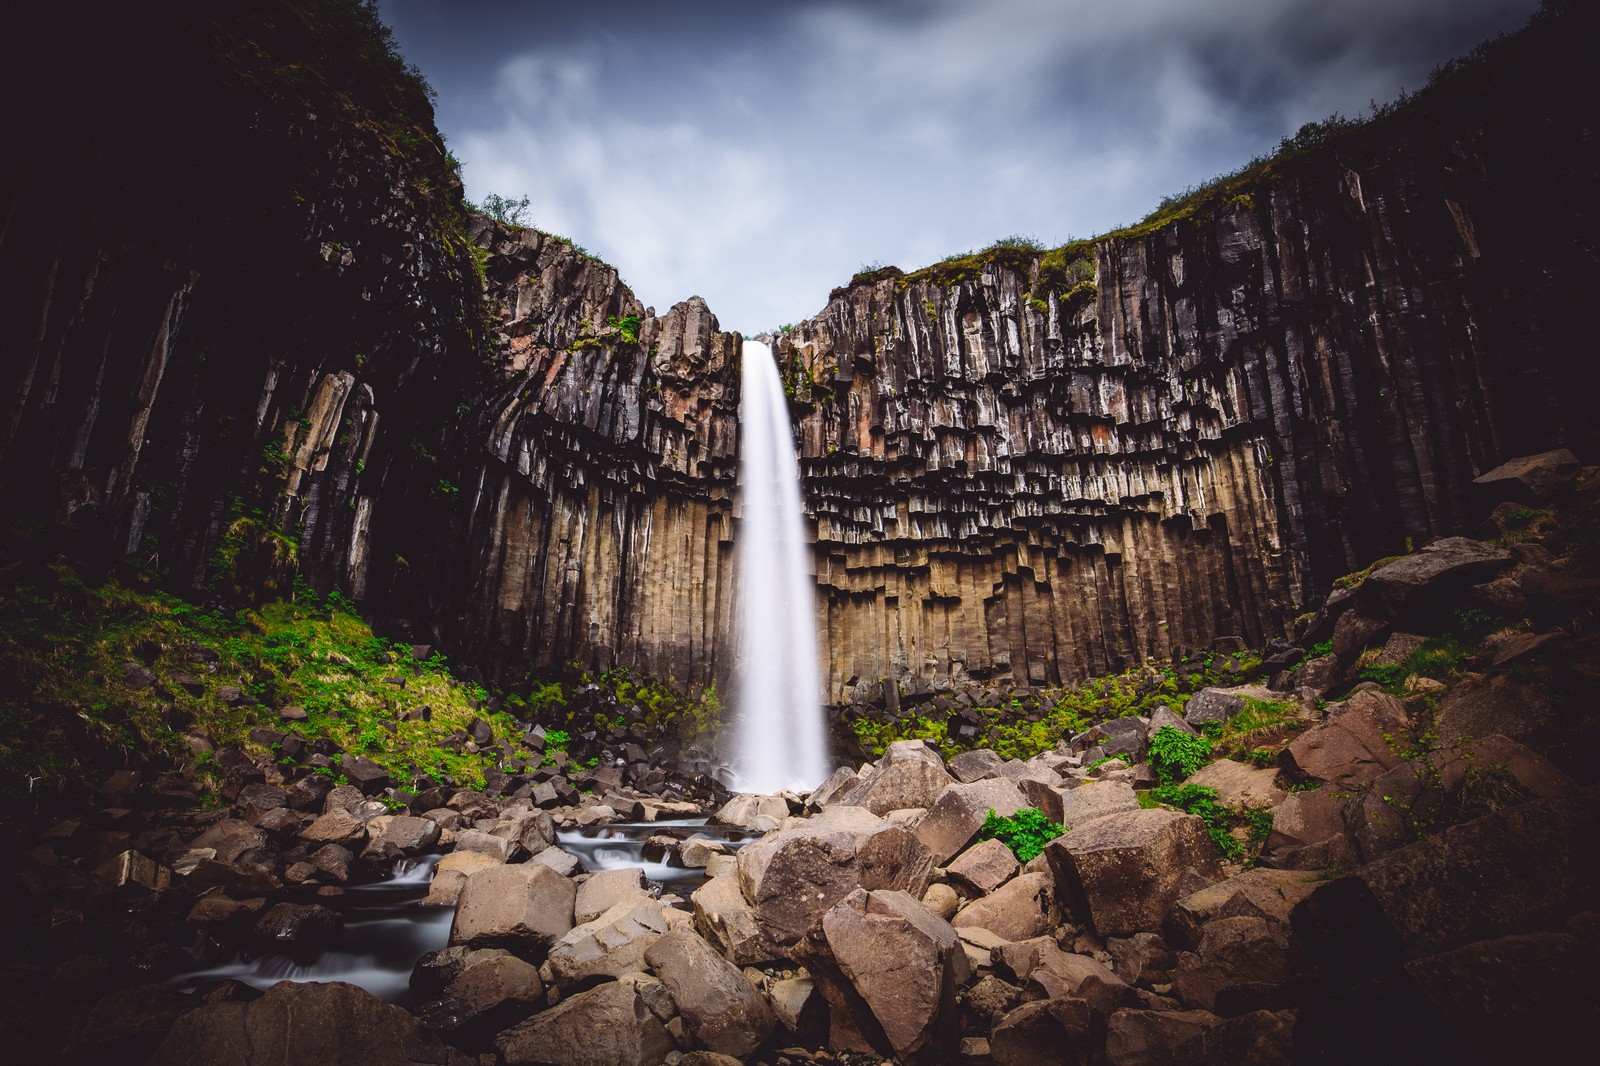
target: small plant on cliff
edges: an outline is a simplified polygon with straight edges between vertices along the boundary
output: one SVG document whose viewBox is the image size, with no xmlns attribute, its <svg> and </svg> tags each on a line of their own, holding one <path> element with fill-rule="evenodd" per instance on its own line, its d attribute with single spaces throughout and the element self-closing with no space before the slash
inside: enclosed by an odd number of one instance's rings
<svg viewBox="0 0 1600 1066">
<path fill-rule="evenodd" d="M 528 225 L 528 212 L 531 199 L 526 195 L 515 199 L 492 193 L 485 196 L 479 207 L 481 211 L 501 224 L 517 228 L 522 228 Z"/>
<path fill-rule="evenodd" d="M 617 331 L 625 342 L 631 344 L 637 344 L 641 320 L 639 315 L 631 314 L 622 317 L 614 316 L 609 316 L 607 320 L 607 326 Z"/>
<path fill-rule="evenodd" d="M 1171 785 L 1186 778 L 1205 764 L 1213 749 L 1213 743 L 1204 736 L 1191 736 L 1168 724 L 1160 728 L 1150 740 L 1148 760 L 1164 784 Z"/>
<path fill-rule="evenodd" d="M 1011 816 L 1000 816 L 991 808 L 979 832 L 979 840 L 997 839 L 1009 847 L 1019 862 L 1025 863 L 1040 855 L 1047 843 L 1065 833 L 1065 827 L 1051 821 L 1037 808 L 1023 808 Z"/>
</svg>

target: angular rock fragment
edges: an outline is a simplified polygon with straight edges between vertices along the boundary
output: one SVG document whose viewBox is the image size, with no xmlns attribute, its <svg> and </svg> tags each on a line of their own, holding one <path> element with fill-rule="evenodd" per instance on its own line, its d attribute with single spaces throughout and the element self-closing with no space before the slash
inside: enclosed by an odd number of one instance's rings
<svg viewBox="0 0 1600 1066">
<path fill-rule="evenodd" d="M 838 803 L 863 807 L 882 817 L 895 810 L 919 807 L 930 808 L 945 787 L 954 783 L 937 752 L 920 741 L 895 741 L 866 775 L 859 779 L 856 785 L 839 799 Z"/>
<path fill-rule="evenodd" d="M 674 1049 L 673 1041 L 662 1021 L 651 1011 L 634 982 L 612 981 L 572 996 L 500 1033 L 494 1042 L 506 1066 L 549 1064 L 556 1066 L 659 1066 Z"/>
<path fill-rule="evenodd" d="M 943 864 L 970 842 L 984 823 L 990 811 L 1007 818 L 1029 804 L 1016 784 L 1003 778 L 986 780 L 968 784 L 951 784 L 941 792 L 915 830 L 916 835 L 929 850 L 935 864 Z"/>
<path fill-rule="evenodd" d="M 1194 871 L 1214 880 L 1221 871 L 1204 823 L 1198 817 L 1160 809 L 1140 809 L 1098 819 L 1051 842 L 1045 850 L 1058 887 L 1075 914 L 1092 925 L 1101 937 L 1159 929 L 1176 898 L 1185 872 Z"/>
<path fill-rule="evenodd" d="M 651 969 L 671 992 L 673 1001 L 695 1040 L 715 1052 L 738 1057 L 751 1054 L 767 1039 L 777 1023 L 765 1000 L 738 968 L 726 961 L 690 929 L 677 929 L 659 938 L 644 954 Z"/>
<path fill-rule="evenodd" d="M 1050 875 L 1042 873 L 1024 873 L 1009 881 L 991 893 L 974 901 L 958 912 L 951 925 L 956 928 L 984 928 L 1007 940 L 1014 941 L 1024 940 L 1044 934 L 1055 926 L 1057 919 L 1053 880 Z"/>
<path fill-rule="evenodd" d="M 545 866 L 530 865 L 496 866 L 469 873 L 461 889 L 449 942 L 477 947 L 501 947 L 536 959 L 573 927 L 573 908 L 577 889 L 571 881 Z"/>
</svg>

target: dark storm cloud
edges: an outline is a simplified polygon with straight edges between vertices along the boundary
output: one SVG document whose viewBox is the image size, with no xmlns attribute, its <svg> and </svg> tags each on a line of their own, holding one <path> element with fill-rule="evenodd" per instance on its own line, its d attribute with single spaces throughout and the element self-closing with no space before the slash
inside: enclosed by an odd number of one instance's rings
<svg viewBox="0 0 1600 1066">
<path fill-rule="evenodd" d="M 1536 0 L 882 0 L 878 2 L 517 2 L 513 0 L 383 0 L 382 6 L 409 58 L 422 67 L 439 92 L 439 116 L 475 199 L 490 191 L 531 196 L 536 224 L 565 234 L 617 265 L 642 298 L 663 307 L 693 292 L 705 295 L 726 326 L 754 331 L 815 312 L 834 285 L 865 263 L 890 262 L 909 268 L 1018 232 L 1053 242 L 1106 230 L 1144 215 L 1163 196 L 1239 166 L 1303 124 L 1339 110 L 1348 116 L 1424 82 L 1431 67 L 1525 21 Z"/>
</svg>

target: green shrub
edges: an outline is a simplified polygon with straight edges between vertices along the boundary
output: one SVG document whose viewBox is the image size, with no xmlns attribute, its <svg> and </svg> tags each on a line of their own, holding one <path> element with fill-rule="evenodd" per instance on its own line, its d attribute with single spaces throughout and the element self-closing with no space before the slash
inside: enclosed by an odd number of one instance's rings
<svg viewBox="0 0 1600 1066">
<path fill-rule="evenodd" d="M 1205 764 L 1213 749 L 1213 743 L 1204 736 L 1191 736 L 1168 724 L 1158 730 L 1150 740 L 1148 759 L 1163 784 L 1170 785 L 1187 777 Z"/>
<path fill-rule="evenodd" d="M 991 808 L 979 832 L 979 840 L 998 839 L 1008 847 L 1019 862 L 1026 863 L 1041 854 L 1046 844 L 1066 831 L 1062 825 L 1052 822 L 1037 808 L 1023 808 L 1012 816 L 1000 816 Z"/>
</svg>

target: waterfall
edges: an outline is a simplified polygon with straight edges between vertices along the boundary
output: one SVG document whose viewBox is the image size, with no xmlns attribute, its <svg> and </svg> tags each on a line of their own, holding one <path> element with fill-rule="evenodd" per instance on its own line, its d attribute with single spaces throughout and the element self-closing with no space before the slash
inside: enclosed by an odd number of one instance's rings
<svg viewBox="0 0 1600 1066">
<path fill-rule="evenodd" d="M 769 346 L 747 339 L 742 342 L 741 481 L 741 519 L 736 533 L 738 653 L 733 706 L 740 716 L 733 767 L 736 788 L 768 794 L 788 787 L 805 792 L 819 785 L 830 773 L 822 705 L 815 612 L 815 582 L 808 560 L 798 467 L 784 392 Z"/>
</svg>

